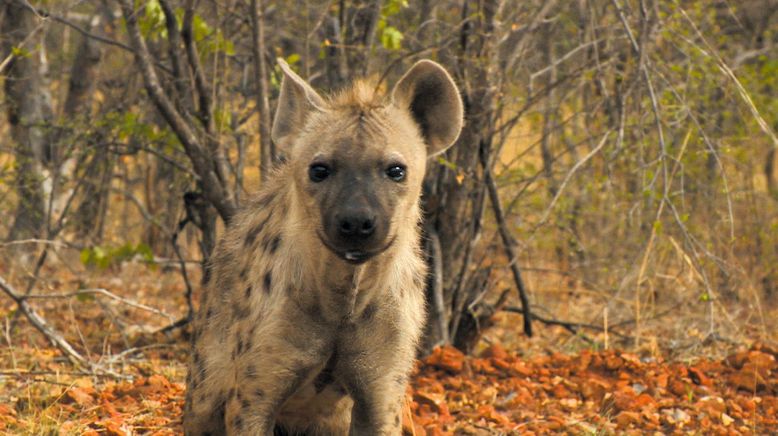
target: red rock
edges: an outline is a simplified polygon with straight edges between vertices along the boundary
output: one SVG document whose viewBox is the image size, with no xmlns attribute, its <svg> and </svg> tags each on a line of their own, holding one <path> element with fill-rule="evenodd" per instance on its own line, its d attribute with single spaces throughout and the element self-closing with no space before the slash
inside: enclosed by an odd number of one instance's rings
<svg viewBox="0 0 778 436">
<path fill-rule="evenodd" d="M 533 370 L 520 361 L 516 361 L 512 366 L 512 370 L 516 372 L 518 374 L 522 376 L 527 377 L 531 376 L 533 374 Z"/>
<path fill-rule="evenodd" d="M 737 369 L 742 368 L 743 364 L 747 361 L 749 352 L 747 351 L 741 351 L 728 356 L 726 359 L 727 364 Z"/>
<path fill-rule="evenodd" d="M 752 365 L 758 369 L 770 371 L 776 368 L 776 360 L 774 356 L 769 354 L 764 353 L 759 351 L 752 351 L 748 353 L 747 359 Z"/>
<path fill-rule="evenodd" d="M 501 358 L 496 358 L 496 357 L 491 359 L 491 362 L 494 367 L 503 371 L 507 371 L 511 369 L 512 365 L 507 361 Z"/>
<path fill-rule="evenodd" d="M 641 419 L 640 414 L 636 412 L 627 411 L 623 411 L 616 415 L 615 420 L 619 427 L 623 429 L 628 427 L 632 425 L 638 425 L 641 423 Z"/>
<path fill-rule="evenodd" d="M 448 409 L 446 403 L 445 396 L 442 394 L 437 394 L 420 391 L 414 393 L 413 399 L 419 404 L 425 404 L 430 406 L 431 410 L 435 412 L 440 414 L 443 409 L 445 409 L 445 413 L 448 414 Z"/>
<path fill-rule="evenodd" d="M 506 360 L 510 359 L 510 355 L 501 345 L 497 344 L 493 344 L 481 353 L 481 357 L 486 358 L 494 358 L 499 359 Z"/>
<path fill-rule="evenodd" d="M 745 365 L 742 370 L 730 375 L 728 379 L 729 383 L 739 389 L 742 389 L 749 392 L 753 392 L 765 387 L 765 381 L 763 377 L 755 371 L 747 371 Z"/>
<path fill-rule="evenodd" d="M 609 370 L 613 371 L 618 369 L 621 368 L 624 362 L 619 356 L 611 355 L 606 357 L 605 362 L 605 367 Z"/>
<path fill-rule="evenodd" d="M 700 370 L 696 368 L 691 367 L 687 369 L 689 378 L 696 384 L 699 385 L 708 386 L 708 387 L 712 386 L 712 382 L 709 377 L 708 377 Z"/>
<path fill-rule="evenodd" d="M 637 396 L 633 401 L 633 408 L 642 409 L 640 410 L 647 409 L 651 410 L 655 408 L 656 404 L 655 400 L 649 395 L 644 393 Z"/>
<path fill-rule="evenodd" d="M 698 401 L 695 405 L 695 409 L 708 415 L 712 417 L 719 416 L 721 413 L 726 412 L 727 408 L 722 398 L 718 397 L 704 397 Z"/>
<path fill-rule="evenodd" d="M 475 358 L 470 361 L 470 363 L 474 371 L 478 373 L 494 375 L 499 373 L 492 364 L 490 360 Z"/>
<path fill-rule="evenodd" d="M 690 388 L 687 384 L 677 379 L 674 379 L 669 382 L 668 388 L 670 392 L 679 397 L 686 397 L 688 394 Z"/>
<path fill-rule="evenodd" d="M 90 406 L 94 403 L 94 399 L 88 390 L 84 388 L 72 387 L 66 393 L 66 397 L 82 407 L 86 406 Z"/>
<path fill-rule="evenodd" d="M 457 374 L 463 370 L 465 355 L 459 350 L 453 347 L 446 346 L 444 347 L 439 347 L 435 348 L 430 356 L 426 359 L 426 363 L 432 366 Z"/>
</svg>

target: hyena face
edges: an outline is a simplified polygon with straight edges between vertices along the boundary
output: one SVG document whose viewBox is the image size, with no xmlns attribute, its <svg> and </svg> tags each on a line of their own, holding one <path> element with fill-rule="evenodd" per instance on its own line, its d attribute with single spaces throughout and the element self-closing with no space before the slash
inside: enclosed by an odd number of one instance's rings
<svg viewBox="0 0 778 436">
<path fill-rule="evenodd" d="M 458 133 L 462 106 L 448 103 L 459 100 L 456 89 L 445 71 L 432 62 L 422 62 L 410 71 L 396 86 L 389 99 L 377 97 L 373 88 L 366 84 L 357 84 L 348 92 L 325 101 L 287 67 L 281 64 L 286 75 L 278 110 L 288 110 L 291 115 L 286 117 L 277 116 L 274 126 L 274 137 L 289 158 L 294 174 L 294 193 L 306 214 L 304 227 L 314 232 L 322 244 L 341 258 L 352 263 L 362 263 L 392 246 L 399 229 L 415 226 L 418 214 L 417 206 L 427 157 L 450 145 Z M 438 122 L 441 117 L 455 120 L 449 130 Z"/>
</svg>

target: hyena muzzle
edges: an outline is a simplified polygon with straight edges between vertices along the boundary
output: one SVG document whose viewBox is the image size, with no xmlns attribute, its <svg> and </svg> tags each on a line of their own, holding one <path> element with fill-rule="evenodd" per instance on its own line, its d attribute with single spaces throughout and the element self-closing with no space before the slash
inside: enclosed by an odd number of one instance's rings
<svg viewBox="0 0 778 436">
<path fill-rule="evenodd" d="M 391 435 L 401 434 L 401 416 L 405 390 L 425 316 L 424 301 L 425 265 L 420 252 L 420 196 L 427 158 L 447 149 L 458 137 L 464 119 L 461 99 L 451 77 L 433 61 L 418 61 L 386 96 L 361 81 L 331 98 L 322 98 L 281 60 L 284 76 L 271 135 L 286 160 L 268 178 L 262 190 L 235 215 L 213 254 L 194 329 L 183 426 L 187 435 L 254 434 Z"/>
</svg>

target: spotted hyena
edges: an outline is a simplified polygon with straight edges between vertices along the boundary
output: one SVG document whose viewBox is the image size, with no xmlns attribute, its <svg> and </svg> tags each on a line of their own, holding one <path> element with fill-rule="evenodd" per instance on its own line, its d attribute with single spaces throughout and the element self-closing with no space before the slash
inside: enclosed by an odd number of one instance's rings
<svg viewBox="0 0 778 436">
<path fill-rule="evenodd" d="M 274 430 L 291 434 L 362 435 L 400 434 L 403 395 L 425 317 L 423 289 L 426 271 L 419 247 L 420 194 L 427 158 L 443 151 L 455 141 L 462 127 L 463 108 L 457 89 L 447 72 L 432 60 L 415 63 L 387 96 L 361 81 L 331 98 L 323 98 L 281 61 L 284 77 L 271 136 L 287 159 L 269 177 L 265 187 L 233 219 L 214 253 L 195 326 L 187 386 L 184 427 L 187 434 L 272 434 Z"/>
</svg>

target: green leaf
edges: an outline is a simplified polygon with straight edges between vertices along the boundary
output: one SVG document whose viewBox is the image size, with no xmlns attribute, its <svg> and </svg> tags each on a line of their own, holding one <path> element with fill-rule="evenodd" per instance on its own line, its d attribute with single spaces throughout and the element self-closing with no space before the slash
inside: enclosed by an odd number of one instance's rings
<svg viewBox="0 0 778 436">
<path fill-rule="evenodd" d="M 94 295 L 87 293 L 81 293 L 77 294 L 76 299 L 80 302 L 90 302 L 95 300 L 95 299 Z"/>
<path fill-rule="evenodd" d="M 442 165 L 454 171 L 456 171 L 458 168 L 456 164 L 448 160 L 441 156 L 437 157 L 437 162 Z"/>
<path fill-rule="evenodd" d="M 85 248 L 81 250 L 80 255 L 80 259 L 81 263 L 85 266 L 89 266 L 90 265 L 91 255 L 91 249 L 87 248 Z"/>
<path fill-rule="evenodd" d="M 12 47 L 11 51 L 13 56 L 16 57 L 20 57 L 25 58 L 30 56 L 30 52 L 25 49 L 21 47 Z"/>
<path fill-rule="evenodd" d="M 404 35 L 396 28 L 392 26 L 385 26 L 381 33 L 380 39 L 382 44 L 386 49 L 391 50 L 398 50 L 402 48 L 402 40 L 404 39 Z"/>
</svg>

